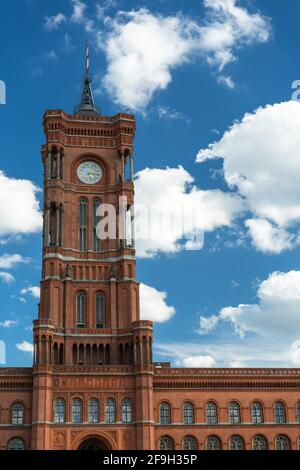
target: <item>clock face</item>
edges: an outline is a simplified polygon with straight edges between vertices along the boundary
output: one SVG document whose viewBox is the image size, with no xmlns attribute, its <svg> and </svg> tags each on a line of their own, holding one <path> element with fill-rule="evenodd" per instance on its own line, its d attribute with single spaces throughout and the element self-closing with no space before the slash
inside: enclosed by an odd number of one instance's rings
<svg viewBox="0 0 300 470">
<path fill-rule="evenodd" d="M 80 181 L 86 184 L 95 184 L 99 182 L 101 180 L 103 172 L 101 168 L 97 163 L 88 161 L 84 162 L 79 165 L 77 171 L 77 175 Z"/>
</svg>

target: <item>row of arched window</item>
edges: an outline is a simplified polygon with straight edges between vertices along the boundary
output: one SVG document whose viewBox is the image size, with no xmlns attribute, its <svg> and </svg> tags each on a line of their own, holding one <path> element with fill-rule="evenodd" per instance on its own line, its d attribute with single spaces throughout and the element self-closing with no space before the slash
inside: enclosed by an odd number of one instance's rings
<svg viewBox="0 0 300 470">
<path fill-rule="evenodd" d="M 258 451 L 261 450 L 269 450 L 269 445 L 267 439 L 261 435 L 255 435 L 252 439 L 252 450 Z M 278 435 L 275 439 L 274 450 L 290 450 L 291 446 L 290 439 L 285 435 Z M 236 435 L 232 435 L 229 440 L 229 450 L 245 450 L 245 443 L 243 437 Z M 211 451 L 218 450 L 222 450 L 221 440 L 216 436 L 210 436 L 206 439 L 205 446 L 205 450 Z M 174 450 L 175 448 L 173 439 L 167 435 L 160 438 L 158 445 L 158 449 L 163 451 L 168 450 Z M 182 450 L 198 450 L 198 443 L 195 437 L 191 436 L 185 436 L 182 442 Z M 23 440 L 19 438 L 12 438 L 7 445 L 8 450 L 25 450 L 25 445 Z M 298 438 L 298 450 L 300 450 L 300 438 Z"/>
<path fill-rule="evenodd" d="M 87 416 L 87 421 L 90 423 L 100 423 L 100 406 L 98 398 L 92 398 L 88 401 Z M 79 398 L 73 398 L 71 406 L 71 423 L 78 424 L 83 422 L 83 401 Z M 64 398 L 57 398 L 54 402 L 54 422 L 58 424 L 66 422 L 66 404 Z M 113 398 L 109 398 L 105 400 L 104 421 L 107 423 L 116 423 L 116 400 Z M 128 398 L 124 398 L 121 402 L 121 419 L 122 423 L 132 423 L 132 401 Z"/>
<path fill-rule="evenodd" d="M 219 416 L 218 407 L 216 403 L 212 401 L 207 402 L 205 407 L 206 423 L 212 425 L 218 424 L 219 420 Z M 255 400 L 251 406 L 252 424 L 260 424 L 264 423 L 264 408 L 261 402 Z M 229 402 L 228 411 L 229 424 L 238 424 L 242 422 L 241 417 L 241 412 L 239 403 L 235 401 Z M 286 407 L 284 403 L 280 401 L 276 401 L 274 404 L 274 421 L 278 424 L 283 424 L 287 422 L 287 418 Z M 161 402 L 159 409 L 160 424 L 172 424 L 172 412 L 171 405 L 167 402 Z M 195 410 L 192 402 L 185 402 L 182 409 L 183 423 L 188 425 L 195 423 Z M 300 402 L 297 403 L 296 410 L 297 422 L 300 423 Z"/>
<path fill-rule="evenodd" d="M 269 445 L 267 439 L 262 435 L 255 435 L 252 439 L 252 450 L 258 451 L 259 450 L 269 450 Z M 245 443 L 243 437 L 236 435 L 232 435 L 229 440 L 228 447 L 229 450 L 245 450 Z M 285 435 L 278 435 L 275 439 L 274 450 L 290 450 L 291 446 L 290 439 Z M 220 438 L 216 436 L 209 436 L 205 442 L 205 450 L 211 451 L 216 450 L 222 450 L 222 444 Z M 158 446 L 158 450 L 175 450 L 174 440 L 169 436 L 162 436 L 159 441 Z M 185 436 L 181 445 L 183 450 L 198 450 L 198 444 L 197 439 L 193 436 Z M 298 450 L 300 450 L 300 438 L 298 438 Z"/>
<path fill-rule="evenodd" d="M 76 322 L 78 328 L 83 328 L 86 326 L 87 306 L 87 294 L 83 291 L 78 291 L 76 299 Z M 95 312 L 95 320 L 96 328 L 104 328 L 105 318 L 105 296 L 103 292 L 97 292 L 95 298 L 94 302 L 95 302 L 94 306 Z"/>
</svg>

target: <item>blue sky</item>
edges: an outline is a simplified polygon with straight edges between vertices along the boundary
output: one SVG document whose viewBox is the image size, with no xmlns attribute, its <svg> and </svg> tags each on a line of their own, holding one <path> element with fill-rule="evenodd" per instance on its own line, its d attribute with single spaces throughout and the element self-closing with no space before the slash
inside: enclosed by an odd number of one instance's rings
<svg viewBox="0 0 300 470">
<path fill-rule="evenodd" d="M 290 5 L 264 0 L 189 0 L 126 1 L 19 0 L 19 2 L 1 1 L 1 57 L 0 79 L 7 84 L 7 104 L 0 106 L 2 144 L 0 172 L 0 285 L 1 294 L 0 337 L 7 345 L 7 365 L 31 365 L 31 322 L 37 315 L 38 291 L 41 257 L 41 229 L 37 204 L 42 202 L 42 170 L 39 147 L 43 144 L 42 117 L 46 109 L 59 108 L 71 113 L 80 96 L 80 84 L 83 72 L 85 40 L 89 41 L 91 65 L 96 100 L 105 116 L 129 109 L 137 115 L 135 162 L 137 196 L 143 203 L 158 198 L 166 207 L 182 203 L 185 208 L 194 203 L 202 215 L 196 230 L 205 232 L 205 242 L 202 250 L 185 250 L 186 233 L 165 243 L 139 244 L 138 279 L 142 284 L 143 315 L 155 320 L 155 360 L 169 360 L 177 366 L 295 366 L 299 363 L 300 319 L 299 223 L 300 219 L 300 104 L 292 99 L 291 83 L 300 78 L 298 45 L 300 38 L 298 23 L 300 6 L 289 0 Z"/>
</svg>

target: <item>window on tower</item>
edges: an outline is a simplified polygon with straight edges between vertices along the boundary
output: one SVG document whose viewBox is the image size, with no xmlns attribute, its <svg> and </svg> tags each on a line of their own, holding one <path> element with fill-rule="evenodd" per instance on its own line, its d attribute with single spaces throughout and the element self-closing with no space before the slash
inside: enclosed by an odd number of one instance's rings
<svg viewBox="0 0 300 470">
<path fill-rule="evenodd" d="M 86 315 L 86 294 L 82 291 L 77 293 L 77 307 L 76 305 L 77 311 L 77 327 L 81 328 L 85 327 Z"/>
<path fill-rule="evenodd" d="M 82 199 L 80 200 L 79 209 L 79 248 L 81 252 L 87 251 L 87 235 L 88 231 L 87 227 L 88 221 L 88 204 L 86 199 Z"/>
<path fill-rule="evenodd" d="M 98 292 L 96 295 L 96 327 L 99 328 L 104 328 L 104 318 L 105 300 L 104 293 L 102 292 Z"/>
<path fill-rule="evenodd" d="M 93 251 L 98 252 L 101 250 L 100 240 L 97 235 L 97 224 L 98 224 L 100 219 L 98 215 L 97 217 L 97 211 L 100 205 L 100 201 L 96 200 L 93 203 Z"/>
</svg>

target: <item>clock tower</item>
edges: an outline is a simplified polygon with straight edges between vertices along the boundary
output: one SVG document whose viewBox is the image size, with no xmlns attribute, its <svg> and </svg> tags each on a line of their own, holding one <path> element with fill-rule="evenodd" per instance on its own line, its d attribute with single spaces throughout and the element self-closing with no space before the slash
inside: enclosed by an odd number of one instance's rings
<svg viewBox="0 0 300 470">
<path fill-rule="evenodd" d="M 121 113 L 111 117 L 104 116 L 95 105 L 92 92 L 87 50 L 86 72 L 83 82 L 81 102 L 72 115 L 58 109 L 47 111 L 44 116 L 44 130 L 46 142 L 42 149 L 42 159 L 44 171 L 44 220 L 41 295 L 38 318 L 34 323 L 34 383 L 33 402 L 37 403 L 34 412 L 32 428 L 32 449 L 64 448 L 73 449 L 91 436 L 99 438 L 103 448 L 135 449 L 153 448 L 152 383 L 152 322 L 140 320 L 139 284 L 136 280 L 136 266 L 133 227 L 122 228 L 120 201 L 126 201 L 125 213 L 134 202 L 133 163 L 133 146 L 135 130 L 134 115 Z M 107 215 L 103 207 L 110 208 L 110 223 L 114 225 L 111 237 L 101 231 L 101 215 Z M 64 416 L 59 419 L 59 402 L 64 409 Z M 95 415 L 90 414 L 93 399 Z"/>
</svg>

